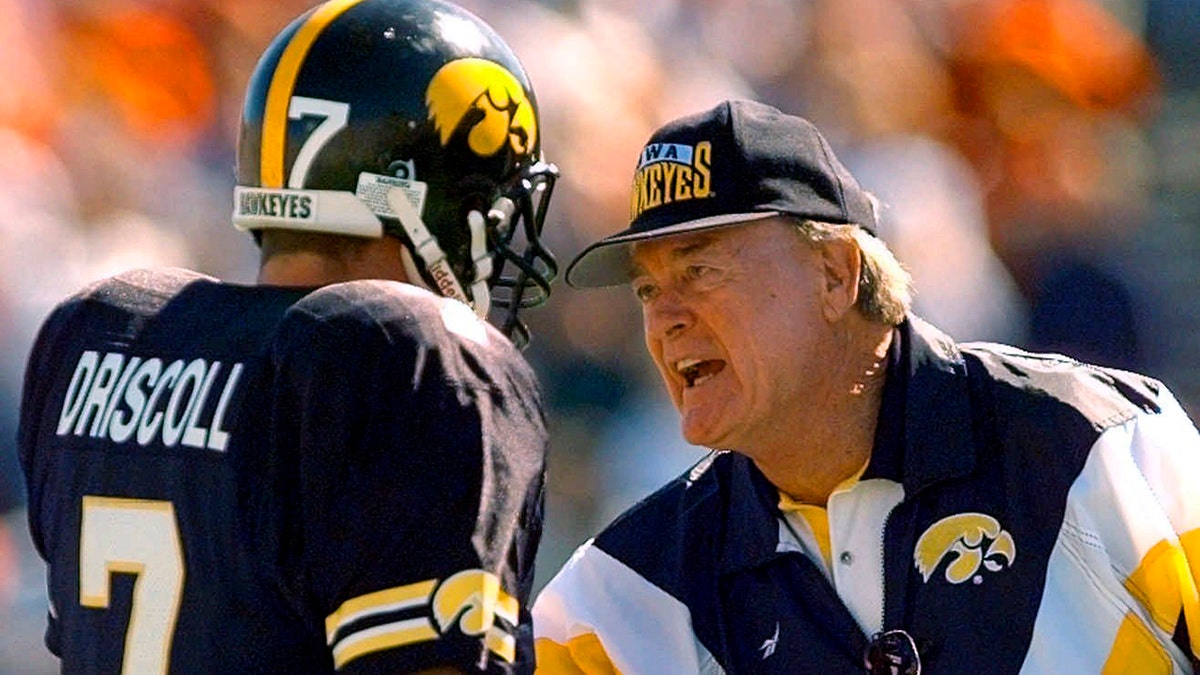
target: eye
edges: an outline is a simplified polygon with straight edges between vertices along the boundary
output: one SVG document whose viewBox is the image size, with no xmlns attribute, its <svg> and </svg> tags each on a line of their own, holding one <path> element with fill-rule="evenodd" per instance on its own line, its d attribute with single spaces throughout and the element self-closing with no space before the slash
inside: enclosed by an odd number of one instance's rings
<svg viewBox="0 0 1200 675">
<path fill-rule="evenodd" d="M 658 294 L 658 287 L 651 283 L 635 281 L 632 285 L 633 290 L 635 295 L 640 302 L 645 303 L 653 299 Z"/>
<path fill-rule="evenodd" d="M 682 281 L 690 284 L 699 289 L 705 289 L 710 288 L 721 282 L 724 276 L 721 272 L 721 268 L 703 264 L 690 264 L 682 269 Z"/>
</svg>

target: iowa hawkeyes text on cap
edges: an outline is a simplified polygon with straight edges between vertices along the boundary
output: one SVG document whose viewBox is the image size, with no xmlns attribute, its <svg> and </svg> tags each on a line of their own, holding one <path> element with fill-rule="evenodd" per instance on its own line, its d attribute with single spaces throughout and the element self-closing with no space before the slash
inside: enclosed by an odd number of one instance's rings
<svg viewBox="0 0 1200 675">
<path fill-rule="evenodd" d="M 693 147 L 676 144 L 649 144 L 643 151 L 634 179 L 631 200 L 630 220 L 634 220 L 647 210 L 669 203 L 712 197 L 711 184 L 712 151 L 710 142 L 704 140 Z"/>
</svg>

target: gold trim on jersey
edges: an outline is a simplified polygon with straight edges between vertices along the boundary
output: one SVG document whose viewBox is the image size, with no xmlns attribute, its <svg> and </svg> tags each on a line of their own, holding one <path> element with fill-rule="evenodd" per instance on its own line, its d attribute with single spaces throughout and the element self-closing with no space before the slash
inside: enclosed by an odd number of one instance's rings
<svg viewBox="0 0 1200 675">
<path fill-rule="evenodd" d="M 437 639 L 454 627 L 464 635 L 480 637 L 488 650 L 510 664 L 516 659 L 516 640 L 511 631 L 519 622 L 519 601 L 505 591 L 495 573 L 469 568 L 442 580 L 432 579 L 361 595 L 343 602 L 324 622 L 336 668 L 364 655 Z M 345 630 L 353 623 L 373 617 L 377 620 L 398 619 L 387 623 Z M 403 618 L 385 616 L 414 609 L 420 615 Z"/>
<path fill-rule="evenodd" d="M 431 579 L 425 581 L 375 592 L 353 598 L 344 602 L 337 610 L 326 619 L 327 643 L 332 645 L 337 632 L 345 625 L 368 616 L 427 604 L 437 584 L 437 580 Z"/>
<path fill-rule="evenodd" d="M 339 670 L 347 663 L 364 655 L 426 641 L 438 639 L 439 635 L 426 618 L 417 618 L 382 625 L 357 632 L 341 641 L 333 648 L 334 666 Z"/>
</svg>

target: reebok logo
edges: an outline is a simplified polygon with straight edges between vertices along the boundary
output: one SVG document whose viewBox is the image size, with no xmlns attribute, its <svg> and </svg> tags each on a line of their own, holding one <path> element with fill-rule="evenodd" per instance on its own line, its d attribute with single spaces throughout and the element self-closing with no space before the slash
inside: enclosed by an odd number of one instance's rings
<svg viewBox="0 0 1200 675">
<path fill-rule="evenodd" d="M 776 624 L 774 634 L 769 638 L 765 640 L 758 650 L 763 653 L 762 660 L 765 660 L 774 654 L 778 644 L 780 632 L 780 625 L 778 621 Z"/>
</svg>

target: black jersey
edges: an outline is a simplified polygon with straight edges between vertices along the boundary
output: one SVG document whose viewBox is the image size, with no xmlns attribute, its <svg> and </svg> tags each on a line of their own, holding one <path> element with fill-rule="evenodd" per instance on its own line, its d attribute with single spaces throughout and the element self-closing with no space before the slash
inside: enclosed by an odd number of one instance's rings
<svg viewBox="0 0 1200 675">
<path fill-rule="evenodd" d="M 48 564 L 49 622 L 46 640 L 67 673 L 181 674 L 214 673 L 397 673 L 446 663 L 481 672 L 529 672 L 533 661 L 528 604 L 541 525 L 546 434 L 541 401 L 533 371 L 506 339 L 461 304 L 401 283 L 359 280 L 313 290 L 231 285 L 182 269 L 133 272 L 98 283 L 64 302 L 46 320 L 31 354 L 22 402 L 19 444 L 29 492 L 29 519 L 36 546 Z"/>
</svg>

